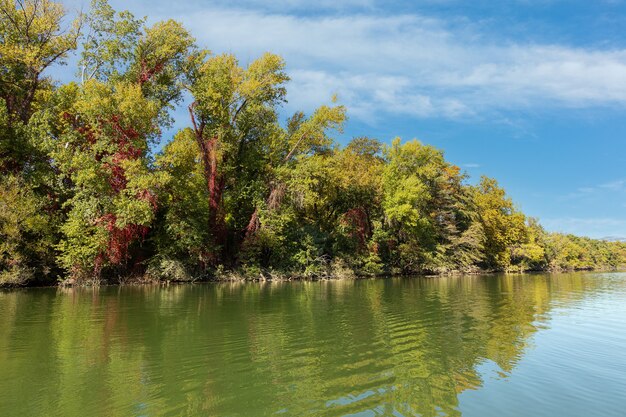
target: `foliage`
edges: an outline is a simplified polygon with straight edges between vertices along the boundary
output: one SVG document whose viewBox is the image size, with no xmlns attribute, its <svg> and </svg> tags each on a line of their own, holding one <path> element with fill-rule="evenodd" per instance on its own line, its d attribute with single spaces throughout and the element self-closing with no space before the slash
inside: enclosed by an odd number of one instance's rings
<svg viewBox="0 0 626 417">
<path fill-rule="evenodd" d="M 268 53 L 244 66 L 231 54 L 215 55 L 199 47 L 180 23 L 170 20 L 149 25 L 129 12 L 117 12 L 104 0 L 95 0 L 90 11 L 71 22 L 60 4 L 49 0 L 0 1 L 0 268 L 0 284 L 23 284 L 64 280 L 78 281 L 123 280 L 134 276 L 183 281 L 242 273 L 256 278 L 277 275 L 315 277 L 492 270 L 508 271 L 613 268 L 625 264 L 626 245 L 546 232 L 535 219 L 526 218 L 495 180 L 483 177 L 477 185 L 468 185 L 466 175 L 439 150 L 415 140 L 403 142 L 397 137 L 388 146 L 371 137 L 356 137 L 342 148 L 333 137 L 342 133 L 347 111 L 335 98 L 308 114 L 297 112 L 282 123 L 279 109 L 286 99 L 288 77 L 282 57 Z M 61 64 L 76 48 L 81 51 L 76 81 L 59 85 L 45 75 L 48 67 Z M 167 141 L 163 133 L 173 128 L 172 112 L 185 96 L 190 99 L 188 123 Z"/>
<path fill-rule="evenodd" d="M 21 284 L 27 282 L 44 282 L 51 279 L 54 272 L 54 255 L 52 251 L 56 237 L 55 231 L 57 216 L 47 213 L 48 202 L 46 198 L 38 195 L 22 180 L 18 177 L 12 176 L 5 176 L 0 181 L 0 284 Z"/>
<path fill-rule="evenodd" d="M 56 92 L 58 103 L 55 109 L 59 115 L 50 147 L 50 154 L 56 168 L 70 190 L 68 200 L 63 204 L 68 218 L 61 227 L 64 237 L 59 243 L 61 265 L 76 278 L 91 276 L 97 279 L 104 273 L 119 275 L 141 272 L 146 255 L 143 245 L 154 220 L 157 207 L 157 190 L 165 177 L 161 171 L 152 169 L 149 154 L 150 147 L 168 121 L 167 111 L 180 96 L 180 68 L 194 41 L 177 23 L 169 21 L 145 27 L 128 13 L 115 14 L 105 2 L 96 2 L 90 20 L 92 27 L 83 54 L 83 64 L 91 73 L 80 85 L 67 84 Z"/>
<path fill-rule="evenodd" d="M 512 265 L 512 251 L 515 247 L 526 243 L 528 239 L 525 224 L 525 216 L 515 208 L 510 198 L 507 197 L 505 192 L 493 178 L 482 177 L 480 183 L 474 190 L 474 201 L 484 233 L 484 245 L 486 253 L 486 265 L 493 268 L 506 269 Z"/>
</svg>

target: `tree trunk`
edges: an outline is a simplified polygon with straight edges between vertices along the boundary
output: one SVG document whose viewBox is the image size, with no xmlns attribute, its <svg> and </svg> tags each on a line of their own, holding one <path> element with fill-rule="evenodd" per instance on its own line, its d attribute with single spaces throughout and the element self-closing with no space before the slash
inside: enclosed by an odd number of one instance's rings
<svg viewBox="0 0 626 417">
<path fill-rule="evenodd" d="M 213 136 L 208 139 L 204 138 L 204 125 L 197 125 L 193 112 L 193 104 L 189 109 L 194 128 L 195 138 L 201 152 L 204 176 L 207 185 L 209 209 L 208 219 L 208 229 L 211 234 L 215 244 L 221 247 L 221 252 L 223 252 L 226 242 L 226 224 L 225 226 L 222 205 L 222 200 L 224 184 L 224 179 L 218 172 L 217 152 L 218 136 Z M 217 262 L 219 257 L 217 255 L 215 261 Z"/>
</svg>

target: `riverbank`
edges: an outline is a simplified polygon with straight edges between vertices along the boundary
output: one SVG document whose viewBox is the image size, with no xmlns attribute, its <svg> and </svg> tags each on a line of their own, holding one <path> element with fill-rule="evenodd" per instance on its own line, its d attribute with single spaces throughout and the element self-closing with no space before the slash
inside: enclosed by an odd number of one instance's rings
<svg viewBox="0 0 626 417">
<path fill-rule="evenodd" d="M 577 268 L 555 268 L 547 270 L 508 270 L 510 271 L 477 269 L 469 271 L 461 271 L 455 270 L 435 272 L 407 273 L 362 274 L 347 269 L 326 274 L 310 275 L 294 273 L 286 273 L 274 271 L 266 271 L 255 274 L 246 273 L 242 271 L 222 271 L 218 274 L 186 279 L 160 279 L 148 274 L 115 279 L 87 280 L 77 281 L 71 278 L 57 281 L 56 283 L 27 281 L 20 283 L 0 283 L 0 289 L 22 288 L 79 287 L 118 286 L 165 285 L 176 285 L 215 282 L 283 282 L 316 281 L 357 280 L 376 278 L 425 277 L 435 278 L 440 277 L 463 276 L 494 275 L 498 274 L 515 275 L 556 274 L 578 272 L 615 272 L 626 271 L 626 265 L 618 267 Z"/>
</svg>

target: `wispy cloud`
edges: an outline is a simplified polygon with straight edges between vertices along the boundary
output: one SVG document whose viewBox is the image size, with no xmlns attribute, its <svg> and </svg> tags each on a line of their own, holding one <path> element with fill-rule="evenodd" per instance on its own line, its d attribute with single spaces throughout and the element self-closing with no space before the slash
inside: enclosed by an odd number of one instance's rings
<svg viewBox="0 0 626 417">
<path fill-rule="evenodd" d="M 571 47 L 567 45 L 527 43 L 504 41 L 482 28 L 480 23 L 461 18 L 441 19 L 423 15 L 378 13 L 382 3 L 374 0 L 320 1 L 314 4 L 298 0 L 243 0 L 235 3 L 219 0 L 214 2 L 194 1 L 177 4 L 160 0 L 139 0 L 129 3 L 111 0 L 120 9 L 129 8 L 138 15 L 148 15 L 151 21 L 172 18 L 182 21 L 192 32 L 200 44 L 216 52 L 234 52 L 244 65 L 266 51 L 277 52 L 286 58 L 291 79 L 288 110 L 300 109 L 308 111 L 337 92 L 341 102 L 348 106 L 350 116 L 373 124 L 388 114 L 423 118 L 490 119 L 501 111 L 560 107 L 577 108 L 626 106 L 626 49 L 596 49 Z M 67 5 L 75 6 L 85 0 L 66 0 Z M 427 0 L 432 4 L 450 2 L 455 0 Z"/>
<path fill-rule="evenodd" d="M 588 218 L 565 217 L 561 218 L 546 218 L 542 219 L 541 223 L 547 230 L 557 232 L 568 233 L 595 238 L 603 238 L 609 236 L 626 236 L 626 220 L 614 218 Z"/>
<path fill-rule="evenodd" d="M 621 180 L 618 180 L 602 184 L 598 187 L 602 188 L 615 191 L 623 189 L 626 184 L 626 180 L 625 180 L 619 179 Z"/>
<path fill-rule="evenodd" d="M 331 16 L 302 16 L 206 6 L 192 13 L 175 16 L 188 26 L 203 44 L 218 52 L 229 51 L 236 53 L 244 63 L 269 50 L 282 54 L 287 60 L 293 78 L 290 100 L 294 106 L 310 108 L 320 96 L 335 92 L 352 110 L 352 115 L 366 120 L 379 112 L 411 115 L 422 117 L 470 117 L 495 110 L 522 108 L 610 106 L 626 105 L 626 50 L 595 50 L 556 45 L 520 44 L 502 44 L 475 29 L 423 16 L 413 15 L 376 16 L 363 14 Z"/>
<path fill-rule="evenodd" d="M 585 197 L 591 197 L 596 198 L 603 193 L 614 193 L 626 189 L 626 180 L 619 179 L 613 181 L 602 183 L 598 185 L 592 186 L 579 187 L 575 191 L 565 195 L 563 198 L 568 199 L 573 199 Z"/>
</svg>

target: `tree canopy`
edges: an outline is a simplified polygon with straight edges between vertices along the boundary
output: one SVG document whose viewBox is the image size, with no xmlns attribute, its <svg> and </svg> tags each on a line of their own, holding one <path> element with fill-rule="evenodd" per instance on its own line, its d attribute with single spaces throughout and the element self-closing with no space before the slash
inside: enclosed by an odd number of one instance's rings
<svg viewBox="0 0 626 417">
<path fill-rule="evenodd" d="M 298 112 L 281 121 L 281 105 L 285 102 L 289 78 L 283 58 L 270 52 L 243 66 L 233 54 L 214 54 L 200 47 L 180 23 L 170 20 L 149 25 L 127 11 L 117 12 L 104 0 L 95 0 L 87 14 L 69 17 L 61 4 L 50 0 L 0 0 L 0 284 L 121 281 L 131 278 L 189 280 L 210 278 L 235 273 L 253 277 L 284 276 L 317 277 L 345 274 L 402 274 L 492 270 L 521 271 L 527 270 L 613 268 L 625 264 L 626 244 L 545 232 L 538 222 L 521 212 L 494 179 L 483 177 L 476 186 L 439 150 L 415 140 L 395 139 L 388 144 L 369 137 L 358 137 L 341 147 L 335 137 L 343 132 L 347 111 L 334 97 L 309 114 Z M 61 84 L 50 78 L 47 71 L 52 65 L 64 65 L 69 54 L 79 55 L 75 81 Z M 163 136 L 173 125 L 173 110 L 184 105 L 188 118 L 171 139 Z"/>
</svg>

